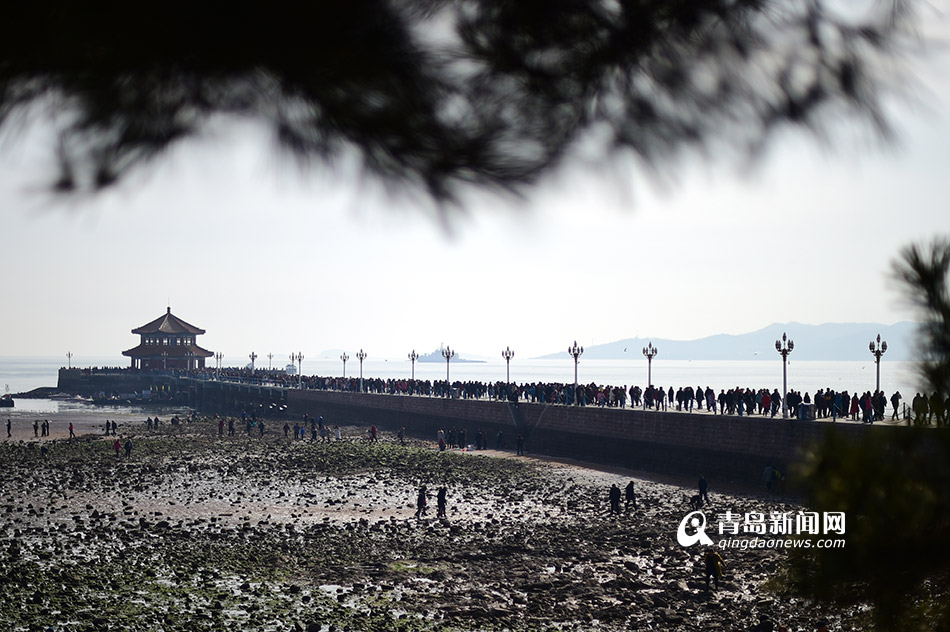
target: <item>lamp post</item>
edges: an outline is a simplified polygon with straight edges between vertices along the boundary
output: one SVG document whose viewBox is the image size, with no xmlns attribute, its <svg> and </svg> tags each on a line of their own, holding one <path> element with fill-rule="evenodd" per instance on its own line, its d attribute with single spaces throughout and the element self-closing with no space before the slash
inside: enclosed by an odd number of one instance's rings
<svg viewBox="0 0 950 632">
<path fill-rule="evenodd" d="M 249 359 L 251 360 L 251 369 L 252 373 L 255 369 L 254 365 L 257 358 L 258 357 L 256 353 L 252 351 L 249 355 Z"/>
<path fill-rule="evenodd" d="M 340 357 L 343 363 L 343 376 L 342 376 L 345 380 L 345 368 L 346 362 L 351 358 L 344 352 Z"/>
<path fill-rule="evenodd" d="M 186 352 L 187 362 L 187 368 L 190 372 L 194 367 L 196 370 L 196 363 L 194 359 L 196 356 L 195 352 L 191 351 Z"/>
<path fill-rule="evenodd" d="M 367 355 L 361 348 L 357 355 L 357 357 L 360 363 L 360 392 L 364 392 L 363 383 L 363 361 L 366 359 Z"/>
<path fill-rule="evenodd" d="M 658 348 L 654 348 L 651 341 L 646 348 L 645 346 L 642 351 L 643 355 L 647 358 L 648 362 L 648 387 L 652 386 L 652 360 L 658 353 Z"/>
<path fill-rule="evenodd" d="M 573 356 L 575 365 L 574 388 L 574 406 L 578 405 L 578 399 L 577 395 L 578 385 L 578 365 L 579 357 L 583 354 L 584 348 L 578 346 L 575 339 L 573 346 L 568 348 L 568 353 Z"/>
<path fill-rule="evenodd" d="M 781 341 L 776 340 L 775 345 L 776 350 L 779 352 L 783 359 L 783 394 L 782 405 L 783 419 L 788 419 L 787 404 L 787 358 L 794 348 L 794 342 L 785 335 L 784 331 Z"/>
<path fill-rule="evenodd" d="M 222 361 L 224 356 L 222 352 L 218 352 L 213 355 L 216 360 L 216 377 L 219 377 L 221 366 Z"/>
<path fill-rule="evenodd" d="M 411 362 L 411 381 L 414 382 L 414 365 L 415 361 L 420 357 L 413 349 L 408 356 Z"/>
<path fill-rule="evenodd" d="M 876 386 L 875 393 L 880 392 L 880 363 L 882 355 L 887 351 L 887 345 L 886 341 L 882 341 L 880 334 L 877 334 L 876 341 L 871 341 L 869 344 L 869 349 L 871 353 L 875 358 L 876 368 Z"/>
<path fill-rule="evenodd" d="M 269 361 L 268 366 L 268 370 L 269 372 L 272 368 L 272 365 L 273 353 L 268 353 L 268 355 L 267 356 Z"/>
<path fill-rule="evenodd" d="M 66 353 L 67 361 L 68 359 L 68 364 L 67 368 L 71 370 L 71 358 L 73 357 L 73 353 L 70 351 Z"/>
<path fill-rule="evenodd" d="M 450 388 L 449 372 L 449 368 L 450 360 L 456 355 L 455 351 L 450 349 L 451 348 L 447 346 L 441 350 L 442 355 L 446 360 L 446 392 L 448 392 Z"/>
<path fill-rule="evenodd" d="M 510 359 L 514 357 L 514 351 L 510 350 L 510 348 L 506 346 L 506 349 L 501 352 L 503 357 L 506 361 L 506 383 L 510 384 Z"/>
<path fill-rule="evenodd" d="M 293 352 L 290 356 L 291 363 L 298 363 L 298 389 L 302 389 L 302 360 L 305 358 L 301 351 L 294 354 Z"/>
</svg>

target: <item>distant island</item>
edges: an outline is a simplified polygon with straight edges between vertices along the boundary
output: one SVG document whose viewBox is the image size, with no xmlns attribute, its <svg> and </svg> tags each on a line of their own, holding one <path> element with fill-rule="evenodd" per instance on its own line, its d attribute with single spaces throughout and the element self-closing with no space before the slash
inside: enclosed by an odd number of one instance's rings
<svg viewBox="0 0 950 632">
<path fill-rule="evenodd" d="M 433 352 L 419 356 L 417 360 L 419 362 L 433 363 L 434 362 L 445 362 L 446 360 L 442 354 L 442 349 L 435 349 Z M 451 360 L 451 362 L 458 363 L 485 363 L 485 360 L 478 360 L 464 359 L 457 353 Z"/>
<path fill-rule="evenodd" d="M 754 332 L 737 335 L 720 334 L 689 341 L 637 337 L 604 344 L 585 346 L 583 359 L 626 360 L 643 359 L 642 350 L 650 342 L 659 352 L 658 357 L 668 360 L 773 360 L 778 356 L 773 344 L 785 334 L 796 343 L 790 359 L 802 361 L 873 361 L 868 344 L 879 335 L 889 345 L 884 359 L 895 361 L 912 361 L 916 359 L 915 344 L 916 323 L 905 321 L 891 325 L 868 323 L 829 323 L 818 325 L 807 325 L 799 323 L 776 323 Z M 569 357 L 565 351 L 539 356 L 539 359 L 561 359 Z"/>
</svg>

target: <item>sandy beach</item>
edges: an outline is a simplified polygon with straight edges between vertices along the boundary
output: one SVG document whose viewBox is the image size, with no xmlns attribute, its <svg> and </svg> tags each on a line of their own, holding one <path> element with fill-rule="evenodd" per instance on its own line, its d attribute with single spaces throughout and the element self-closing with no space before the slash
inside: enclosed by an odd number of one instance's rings
<svg viewBox="0 0 950 632">
<path fill-rule="evenodd" d="M 137 413 L 118 416 L 118 434 L 133 441 L 131 458 L 115 457 L 111 438 L 102 438 L 103 410 L 94 417 L 79 415 L 73 420 L 79 438 L 69 441 L 67 418 L 56 418 L 51 439 L 33 439 L 31 421 L 17 419 L 12 438 L 2 441 L 0 576 L 7 595 L 0 608 L 0 628 L 12 630 L 222 630 L 589 630 L 748 630 L 763 617 L 794 630 L 812 630 L 819 617 L 831 619 L 834 630 L 861 627 L 862 611 L 831 612 L 783 593 L 777 572 L 784 552 L 765 549 L 725 550 L 726 572 L 718 591 L 705 589 L 700 547 L 680 547 L 675 535 L 693 489 L 668 482 L 636 478 L 637 505 L 616 516 L 608 515 L 608 488 L 634 480 L 630 473 L 493 452 L 437 451 L 434 441 L 410 440 L 406 446 L 384 431 L 379 443 L 369 443 L 365 428 L 343 428 L 344 441 L 327 443 L 285 440 L 281 421 L 266 421 L 264 437 L 246 436 L 240 423 L 236 437 L 217 437 L 217 422 L 208 419 L 149 432 Z M 759 495 L 719 493 L 712 480 L 710 512 L 795 511 L 797 506 Z M 447 519 L 436 519 L 436 488 L 447 486 Z M 419 485 L 427 485 L 428 510 L 421 519 L 414 518 Z"/>
</svg>

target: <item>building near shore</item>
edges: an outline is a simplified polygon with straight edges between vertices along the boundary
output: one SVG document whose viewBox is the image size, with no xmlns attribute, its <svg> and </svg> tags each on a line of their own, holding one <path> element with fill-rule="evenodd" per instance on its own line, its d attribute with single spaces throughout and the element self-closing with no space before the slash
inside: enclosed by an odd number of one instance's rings
<svg viewBox="0 0 950 632">
<path fill-rule="evenodd" d="M 192 325 L 173 315 L 169 306 L 165 315 L 131 331 L 141 336 L 139 346 L 122 352 L 124 356 L 131 358 L 131 367 L 135 369 L 199 369 L 205 367 L 205 359 L 214 355 L 196 343 L 197 336 L 206 333 L 205 330 Z"/>
</svg>

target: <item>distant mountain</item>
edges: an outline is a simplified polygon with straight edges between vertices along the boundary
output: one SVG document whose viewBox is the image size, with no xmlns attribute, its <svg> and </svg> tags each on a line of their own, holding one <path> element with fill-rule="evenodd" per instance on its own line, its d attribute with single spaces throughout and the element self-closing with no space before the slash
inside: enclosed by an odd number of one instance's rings
<svg viewBox="0 0 950 632">
<path fill-rule="evenodd" d="M 417 362 L 445 362 L 446 360 L 442 354 L 442 349 L 435 349 L 433 352 L 419 356 Z M 463 358 L 457 353 L 452 359 L 451 362 L 456 363 L 484 363 L 484 360 L 468 359 Z"/>
<path fill-rule="evenodd" d="M 778 355 L 774 345 L 785 333 L 796 344 L 790 358 L 797 360 L 856 361 L 873 359 L 868 344 L 880 334 L 883 341 L 887 341 L 888 349 L 883 358 L 894 361 L 916 360 L 914 348 L 917 323 L 903 321 L 890 326 L 870 323 L 830 323 L 819 325 L 808 325 L 797 323 L 776 323 L 754 332 L 738 335 L 721 334 L 690 341 L 682 341 L 652 338 L 632 338 L 584 348 L 583 359 L 643 359 L 642 350 L 649 343 L 659 350 L 658 357 L 669 360 L 774 360 Z M 540 356 L 540 359 L 556 359 L 568 357 L 566 351 Z"/>
</svg>

